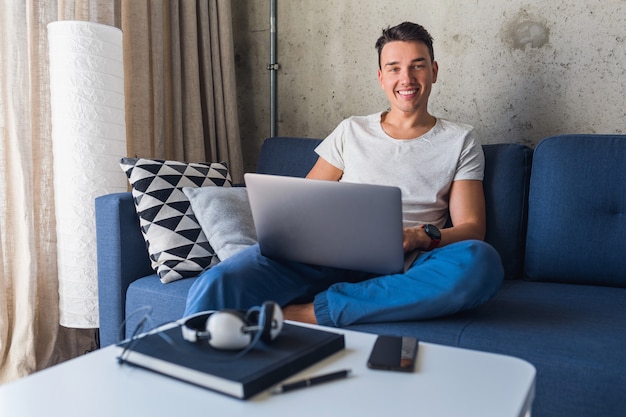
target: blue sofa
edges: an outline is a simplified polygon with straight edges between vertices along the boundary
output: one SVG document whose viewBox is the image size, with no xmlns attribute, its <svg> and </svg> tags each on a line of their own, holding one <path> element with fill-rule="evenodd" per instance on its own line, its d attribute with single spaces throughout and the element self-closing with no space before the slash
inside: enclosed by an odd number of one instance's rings
<svg viewBox="0 0 626 417">
<path fill-rule="evenodd" d="M 626 416 L 626 203 L 626 136 L 592 135 L 565 135 L 544 139 L 534 150 L 519 144 L 485 145 L 486 167 L 484 184 L 487 206 L 487 239 L 499 252 L 506 270 L 506 281 L 491 302 L 470 311 L 434 320 L 353 325 L 350 329 L 367 332 L 416 336 L 424 341 L 510 355 L 525 359 L 537 368 L 536 398 L 533 411 L 534 417 Z M 126 336 L 139 319 L 126 314 L 147 305 L 153 306 L 152 318 L 156 325 L 182 316 L 187 291 L 195 278 L 162 284 L 151 268 L 130 192 L 99 197 L 96 201 L 101 346 L 116 342 L 121 337 L 120 326 L 127 317 Z M 303 177 L 317 158 L 313 150 L 320 140 L 297 138 L 270 138 L 263 143 L 256 172 Z"/>
</svg>

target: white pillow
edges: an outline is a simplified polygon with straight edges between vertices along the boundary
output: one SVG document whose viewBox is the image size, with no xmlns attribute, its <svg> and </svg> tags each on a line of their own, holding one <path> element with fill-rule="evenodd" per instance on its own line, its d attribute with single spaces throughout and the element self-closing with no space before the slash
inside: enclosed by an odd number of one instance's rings
<svg viewBox="0 0 626 417">
<path fill-rule="evenodd" d="M 257 242 L 256 233 L 249 204 L 247 190 L 243 187 L 210 187 L 190 188 L 184 187 L 183 191 L 189 200 L 195 216 L 211 246 L 221 261 L 226 259 Z"/>
</svg>

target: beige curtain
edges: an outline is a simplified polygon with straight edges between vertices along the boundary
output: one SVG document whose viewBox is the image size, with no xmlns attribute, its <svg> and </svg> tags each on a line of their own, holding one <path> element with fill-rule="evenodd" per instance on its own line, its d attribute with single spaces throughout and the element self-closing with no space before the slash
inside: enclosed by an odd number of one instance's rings
<svg viewBox="0 0 626 417">
<path fill-rule="evenodd" d="M 95 331 L 63 328 L 59 326 L 56 246 L 47 47 L 47 23 L 57 20 L 86 20 L 122 27 L 124 31 L 126 101 L 129 155 L 191 160 L 221 160 L 229 162 L 234 178 L 241 178 L 242 167 L 236 104 L 229 0 L 190 1 L 106 0 L 2 0 L 0 11 L 0 383 L 10 381 L 95 348 Z"/>
<path fill-rule="evenodd" d="M 237 110 L 231 10 L 230 0 L 167 1 L 130 0 L 122 2 L 122 29 L 124 33 L 124 52 L 125 72 L 126 86 L 127 140 L 130 155 L 197 162 L 204 161 L 227 161 L 234 180 L 240 182 L 243 178 L 243 167 Z"/>
</svg>

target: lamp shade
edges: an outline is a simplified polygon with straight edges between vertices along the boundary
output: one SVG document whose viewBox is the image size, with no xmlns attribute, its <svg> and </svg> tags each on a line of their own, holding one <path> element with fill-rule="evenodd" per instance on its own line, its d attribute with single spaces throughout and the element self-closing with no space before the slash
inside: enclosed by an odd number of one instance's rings
<svg viewBox="0 0 626 417">
<path fill-rule="evenodd" d="M 97 196 L 113 192 L 127 191 L 127 179 L 119 167 L 119 159 L 126 155 L 126 146 L 122 35 L 121 30 L 107 25 L 82 21 L 58 21 L 48 24 L 53 162 L 59 284 L 60 324 L 67 327 L 80 328 L 94 328 L 99 326 L 94 201 Z"/>
</svg>

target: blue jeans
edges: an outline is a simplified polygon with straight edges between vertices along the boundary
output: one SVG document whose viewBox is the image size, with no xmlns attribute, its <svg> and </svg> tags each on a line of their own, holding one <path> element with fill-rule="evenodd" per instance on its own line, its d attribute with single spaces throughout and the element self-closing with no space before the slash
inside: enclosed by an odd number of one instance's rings
<svg viewBox="0 0 626 417">
<path fill-rule="evenodd" d="M 478 306 L 493 296 L 501 284 L 504 274 L 499 254 L 493 247 L 481 241 L 469 240 L 448 245 L 420 255 L 405 273 L 381 276 L 360 272 L 267 258 L 261 254 L 257 244 L 203 272 L 190 289 L 187 300 L 185 316 L 199 311 L 230 308 L 245 309 L 271 299 L 282 306 L 313 302 L 317 320 L 320 325 L 341 327 L 357 323 L 416 320 L 425 319 L 448 315 Z"/>
</svg>

